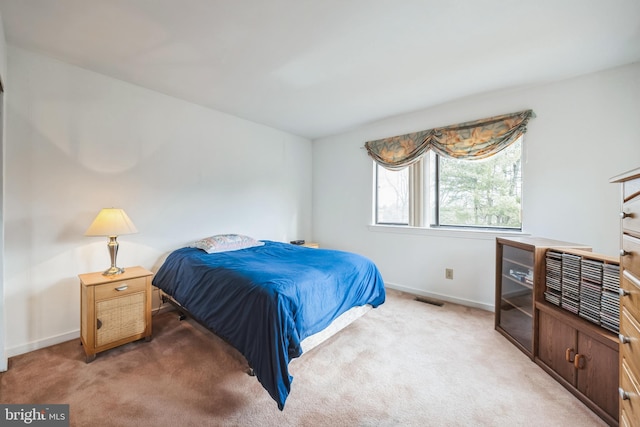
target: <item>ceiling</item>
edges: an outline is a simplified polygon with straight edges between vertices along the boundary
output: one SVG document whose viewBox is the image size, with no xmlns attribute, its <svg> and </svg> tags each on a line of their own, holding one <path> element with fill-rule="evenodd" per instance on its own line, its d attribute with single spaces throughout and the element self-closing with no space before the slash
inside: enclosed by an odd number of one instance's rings
<svg viewBox="0 0 640 427">
<path fill-rule="evenodd" d="M 311 139 L 344 132 L 369 122 L 493 90 L 535 85 L 640 61 L 640 0 L 243 0 L 0 0 L 0 8 L 7 42 L 93 71 Z"/>
</svg>

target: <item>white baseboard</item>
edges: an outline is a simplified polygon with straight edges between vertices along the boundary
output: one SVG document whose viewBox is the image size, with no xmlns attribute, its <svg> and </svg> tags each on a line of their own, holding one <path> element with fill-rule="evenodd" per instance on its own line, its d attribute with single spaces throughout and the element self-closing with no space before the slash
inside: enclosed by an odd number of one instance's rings
<svg viewBox="0 0 640 427">
<path fill-rule="evenodd" d="M 80 336 L 80 329 L 40 340 L 34 341 L 18 346 L 6 349 L 7 358 L 13 357 L 22 354 L 37 350 L 74 339 L 78 339 Z"/>
<path fill-rule="evenodd" d="M 493 305 L 465 299 L 453 297 L 436 293 L 416 289 L 393 283 L 385 282 L 385 286 L 392 289 L 416 295 L 453 303 L 465 306 L 477 308 L 492 312 L 496 311 Z"/>
<path fill-rule="evenodd" d="M 6 354 L 7 358 L 13 357 L 22 354 L 48 347 L 57 344 L 71 340 L 80 338 L 80 329 L 40 340 L 35 341 L 22 345 L 6 349 Z M 393 283 L 385 282 L 385 286 L 389 288 L 408 293 L 453 303 L 466 306 L 482 309 L 487 311 L 494 312 L 494 307 L 491 305 L 465 299 L 453 297 L 436 293 L 423 291 Z M 160 312 L 170 311 L 175 309 L 170 305 L 164 305 L 154 309 L 154 315 Z M 0 360 L 0 372 L 7 370 L 7 366 L 2 366 L 2 360 Z"/>
<path fill-rule="evenodd" d="M 7 358 L 13 357 L 19 355 L 44 348 L 71 340 L 80 338 L 80 329 L 66 333 L 32 342 L 18 346 L 6 349 L 6 354 Z M 172 306 L 167 304 L 160 307 L 155 307 L 152 311 L 153 315 L 164 312 L 174 310 Z M 7 364 L 2 365 L 3 360 L 0 360 L 0 372 L 7 371 Z"/>
</svg>

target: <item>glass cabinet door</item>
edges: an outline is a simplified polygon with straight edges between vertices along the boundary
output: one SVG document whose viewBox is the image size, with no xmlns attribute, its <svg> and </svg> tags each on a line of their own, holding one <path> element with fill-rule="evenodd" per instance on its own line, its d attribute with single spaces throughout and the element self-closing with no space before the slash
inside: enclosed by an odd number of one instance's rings
<svg viewBox="0 0 640 427">
<path fill-rule="evenodd" d="M 502 245 L 501 276 L 499 280 L 500 285 L 499 320 L 499 327 L 512 338 L 523 346 L 527 351 L 531 352 L 533 347 L 533 313 L 534 255 L 533 251 L 525 250 L 514 246 Z"/>
</svg>

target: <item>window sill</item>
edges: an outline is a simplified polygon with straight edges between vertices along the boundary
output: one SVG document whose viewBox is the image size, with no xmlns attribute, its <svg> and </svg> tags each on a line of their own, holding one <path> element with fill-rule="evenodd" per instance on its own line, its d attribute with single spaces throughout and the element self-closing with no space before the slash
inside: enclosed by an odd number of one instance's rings
<svg viewBox="0 0 640 427">
<path fill-rule="evenodd" d="M 440 227 L 438 228 L 428 228 L 404 226 L 384 225 L 368 225 L 368 230 L 374 232 L 410 235 L 419 235 L 439 237 L 487 240 L 493 240 L 497 237 L 508 236 L 526 236 L 530 234 L 520 231 L 480 229 L 460 229 Z"/>
</svg>

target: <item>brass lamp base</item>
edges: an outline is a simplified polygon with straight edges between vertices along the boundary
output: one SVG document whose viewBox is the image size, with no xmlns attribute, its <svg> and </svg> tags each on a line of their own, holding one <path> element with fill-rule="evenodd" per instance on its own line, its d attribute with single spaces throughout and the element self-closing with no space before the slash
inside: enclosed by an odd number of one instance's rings
<svg viewBox="0 0 640 427">
<path fill-rule="evenodd" d="M 116 262 L 118 249 L 119 245 L 117 241 L 117 236 L 109 236 L 108 248 L 111 260 L 111 267 L 102 273 L 105 276 L 111 276 L 115 275 L 122 274 L 125 270 L 116 266 Z"/>
<path fill-rule="evenodd" d="M 120 268 L 115 266 L 113 266 L 103 272 L 102 275 L 107 276 L 109 276 L 121 274 L 125 272 L 124 268 Z"/>
</svg>

